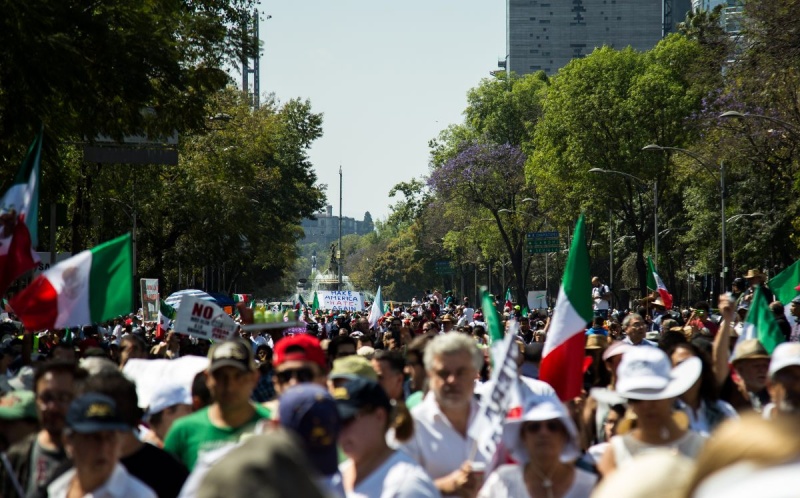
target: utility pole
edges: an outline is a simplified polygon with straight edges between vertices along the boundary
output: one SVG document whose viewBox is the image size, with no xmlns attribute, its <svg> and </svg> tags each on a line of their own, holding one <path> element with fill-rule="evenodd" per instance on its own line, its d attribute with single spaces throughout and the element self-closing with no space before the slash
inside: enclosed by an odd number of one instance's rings
<svg viewBox="0 0 800 498">
<path fill-rule="evenodd" d="M 338 283 L 337 287 L 341 292 L 343 281 L 343 273 L 342 268 L 343 264 L 342 245 L 342 205 L 343 179 L 342 168 L 340 164 L 339 173 L 340 181 L 339 226 L 339 237 L 337 258 L 338 262 L 337 266 L 338 272 Z"/>
</svg>

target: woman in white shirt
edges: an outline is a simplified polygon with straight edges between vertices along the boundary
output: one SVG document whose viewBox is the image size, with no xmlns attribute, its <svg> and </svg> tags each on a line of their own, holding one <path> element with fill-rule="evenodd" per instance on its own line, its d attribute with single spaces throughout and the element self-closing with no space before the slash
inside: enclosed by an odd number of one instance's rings
<svg viewBox="0 0 800 498">
<path fill-rule="evenodd" d="M 348 459 L 339 466 L 347 498 L 419 498 L 439 497 L 440 493 L 427 473 L 409 456 L 401 451 L 395 451 L 386 444 L 386 434 L 390 427 L 394 429 L 396 438 L 401 441 L 409 439 L 413 430 L 413 421 L 407 410 L 403 409 L 396 416 L 392 403 L 381 386 L 377 382 L 363 378 L 356 378 L 333 390 L 333 394 L 341 420 L 341 427 L 338 439 L 339 444 Z"/>
<path fill-rule="evenodd" d="M 508 421 L 504 424 L 502 441 L 518 464 L 503 465 L 490 474 L 478 495 L 479 498 L 505 497 L 516 498 L 588 498 L 597 479 L 596 475 L 576 467 L 574 463 L 581 453 L 577 441 L 577 430 L 565 407 L 555 395 L 533 395 L 526 400 L 522 417 Z"/>
<path fill-rule="evenodd" d="M 637 455 L 657 448 L 673 450 L 690 458 L 695 458 L 706 441 L 703 436 L 679 426 L 672 415 L 675 399 L 691 388 L 700 377 L 702 366 L 701 360 L 696 357 L 687 358 L 674 368 L 668 356 L 658 348 L 647 348 L 637 347 L 625 352 L 618 368 L 618 380 L 615 395 L 627 399 L 629 406 L 636 417 L 636 428 L 629 433 L 614 436 L 597 466 L 603 476 L 609 475 L 617 468 L 627 463 Z M 593 390 L 591 395 L 602 398 L 607 392 Z"/>
</svg>

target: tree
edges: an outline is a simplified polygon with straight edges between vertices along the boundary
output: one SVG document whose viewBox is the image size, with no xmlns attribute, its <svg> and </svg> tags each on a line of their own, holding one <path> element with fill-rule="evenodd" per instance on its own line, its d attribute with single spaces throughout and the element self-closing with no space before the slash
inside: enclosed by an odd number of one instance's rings
<svg viewBox="0 0 800 498">
<path fill-rule="evenodd" d="M 535 197 L 536 193 L 531 185 L 525 185 L 524 174 L 525 155 L 519 148 L 508 144 L 500 145 L 490 142 L 473 142 L 462 144 L 460 153 L 432 172 L 428 184 L 443 202 L 453 202 L 455 206 L 473 213 L 479 210 L 486 213 L 494 220 L 504 248 L 504 253 L 510 258 L 515 277 L 518 302 L 526 302 L 526 282 L 528 278 L 529 260 L 524 253 L 526 234 L 533 227 L 540 228 L 545 222 L 534 201 L 527 209 L 522 199 Z"/>
<path fill-rule="evenodd" d="M 0 157 L 15 157 L 44 122 L 51 149 L 48 157 L 54 157 L 54 143 L 91 140 L 100 133 L 119 138 L 126 134 L 147 132 L 154 136 L 169 135 L 176 129 L 180 131 L 203 128 L 208 101 L 231 80 L 224 69 L 242 58 L 242 54 L 255 55 L 258 45 L 251 34 L 244 34 L 240 28 L 254 6 L 253 0 L 217 0 L 126 2 L 107 0 L 32 0 L 23 2 L 4 0 L 0 2 L 0 113 Z M 156 119 L 142 111 L 145 107 L 154 110 Z"/>
<path fill-rule="evenodd" d="M 678 147 L 690 140 L 695 132 L 687 121 L 690 115 L 699 108 L 702 92 L 694 87 L 682 72 L 700 50 L 698 44 L 678 35 L 671 35 L 649 53 L 639 53 L 629 48 L 620 51 L 605 47 L 596 50 L 586 58 L 573 60 L 553 77 L 544 102 L 544 112 L 536 127 L 533 140 L 524 145 L 530 156 L 527 166 L 527 181 L 537 185 L 543 208 L 552 210 L 553 219 L 562 226 L 570 224 L 581 211 L 587 212 L 589 220 L 607 220 L 609 210 L 634 237 L 639 285 L 643 292 L 646 287 L 644 252 L 648 238 L 652 239 L 653 215 L 653 183 L 659 184 L 659 207 L 663 214 L 680 210 L 680 187 L 669 181 L 671 172 L 664 156 L 642 152 L 642 146 L 652 143 Z M 617 171 L 625 174 L 598 174 L 588 172 L 594 168 Z M 640 178 L 644 184 L 631 178 Z"/>
</svg>

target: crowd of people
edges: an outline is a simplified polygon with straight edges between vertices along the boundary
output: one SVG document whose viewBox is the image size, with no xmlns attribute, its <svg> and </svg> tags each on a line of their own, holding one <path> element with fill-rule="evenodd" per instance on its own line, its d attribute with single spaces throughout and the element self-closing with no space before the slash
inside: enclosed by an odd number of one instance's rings
<svg viewBox="0 0 800 498">
<path fill-rule="evenodd" d="M 717 311 L 703 301 L 686 310 L 670 310 L 653 294 L 628 311 L 614 310 L 607 287 L 593 279 L 594 320 L 586 325 L 583 394 L 561 401 L 551 386 L 538 379 L 552 312 L 495 302 L 502 329 L 516 341 L 519 406 L 505 416 L 496 452 L 491 458 L 477 450 L 472 427 L 482 402 L 493 392 L 489 320 L 469 299 L 434 291 L 371 320 L 367 311 L 299 310 L 304 327 L 249 329 L 227 340 L 212 343 L 147 323 L 134 315 L 73 330 L 25 331 L 9 312 L 0 325 L 0 498 L 29 497 L 398 497 L 630 497 L 795 496 L 799 494 L 800 332 L 787 319 L 787 341 L 769 353 L 757 339 L 737 340 L 747 305 L 747 285 L 738 280 L 733 294 L 720 295 Z M 140 374 L 166 364 L 192 370 L 180 380 Z M 800 316 L 800 299 L 792 304 L 791 316 Z"/>
</svg>

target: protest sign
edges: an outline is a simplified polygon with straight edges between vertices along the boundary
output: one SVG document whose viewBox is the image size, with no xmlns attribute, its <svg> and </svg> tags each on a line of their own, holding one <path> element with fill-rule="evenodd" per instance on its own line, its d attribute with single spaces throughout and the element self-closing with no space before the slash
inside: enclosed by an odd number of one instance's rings
<svg viewBox="0 0 800 498">
<path fill-rule="evenodd" d="M 532 291 L 529 291 L 527 296 L 528 306 L 528 310 L 547 309 L 548 307 L 546 296 L 546 291 L 542 290 L 536 290 Z"/>
<path fill-rule="evenodd" d="M 363 297 L 360 292 L 350 291 L 316 291 L 321 309 L 346 311 L 358 311 L 363 310 L 364 306 Z"/>
<path fill-rule="evenodd" d="M 186 334 L 208 340 L 224 340 L 233 336 L 239 325 L 231 318 L 215 303 L 189 296 L 183 296 L 180 303 L 174 324 L 175 332 Z"/>
<path fill-rule="evenodd" d="M 153 322 L 158 320 L 159 302 L 160 301 L 158 279 L 141 278 L 140 281 L 141 301 L 142 305 L 143 319 L 144 322 Z"/>
<path fill-rule="evenodd" d="M 475 441 L 476 448 L 487 461 L 491 461 L 502 438 L 503 424 L 509 408 L 517 396 L 517 362 L 518 346 L 515 340 L 517 328 L 513 327 L 507 332 L 501 344 L 493 353 L 494 365 L 491 378 L 492 390 L 482 395 L 478 412 L 468 431 L 469 436 Z"/>
</svg>

